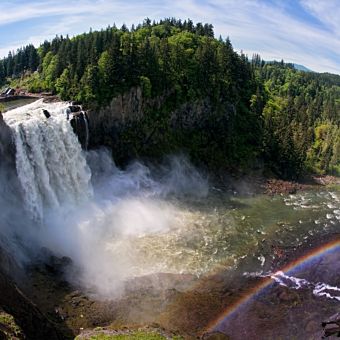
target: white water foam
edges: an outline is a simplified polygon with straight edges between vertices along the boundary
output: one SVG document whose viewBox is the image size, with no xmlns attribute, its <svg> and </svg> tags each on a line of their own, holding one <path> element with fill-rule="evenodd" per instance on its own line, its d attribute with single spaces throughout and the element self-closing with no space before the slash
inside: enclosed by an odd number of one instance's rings
<svg viewBox="0 0 340 340">
<path fill-rule="evenodd" d="M 38 101 L 34 103 L 6 113 L 5 120 L 12 130 L 16 146 L 16 167 L 26 209 L 36 222 L 40 220 L 42 227 L 37 229 L 34 223 L 24 231 L 20 230 L 20 235 L 32 251 L 44 248 L 59 257 L 66 256 L 72 259 L 72 263 L 67 274 L 69 280 L 100 296 L 109 297 L 117 295 L 123 287 L 123 282 L 135 276 L 141 276 L 156 272 L 180 272 L 196 264 L 197 258 L 195 252 L 186 256 L 187 264 L 177 260 L 179 255 L 173 255 L 172 244 L 185 238 L 185 233 L 193 233 L 184 227 L 188 218 L 185 209 L 179 208 L 172 198 L 186 196 L 201 198 L 208 193 L 208 182 L 184 157 L 169 157 L 168 161 L 156 169 L 150 168 L 138 162 L 134 162 L 124 170 L 116 168 L 109 150 L 82 151 L 78 140 L 67 118 L 70 114 L 67 103 L 56 103 L 48 104 Z M 51 116 L 47 119 L 42 110 L 47 110 Z"/>
<path fill-rule="evenodd" d="M 30 213 L 34 220 L 42 222 L 44 218 L 44 207 L 56 207 L 73 203 L 78 203 L 87 198 L 91 195 L 90 172 L 78 140 L 65 116 L 68 103 L 44 103 L 42 99 L 30 104 L 4 113 L 4 119 L 13 131 L 16 149 L 16 167 L 24 198 L 25 206 Z M 47 110 L 51 116 L 47 119 L 42 110 Z"/>
<path fill-rule="evenodd" d="M 325 297 L 329 299 L 340 301 L 340 287 L 332 286 L 326 283 L 321 282 L 315 283 L 309 281 L 305 279 L 292 276 L 288 275 L 281 271 L 273 273 L 253 272 L 254 273 L 245 272 L 243 276 L 250 277 L 259 277 L 264 278 L 269 277 L 281 286 L 296 290 L 303 289 L 312 289 L 314 295 L 318 297 Z M 339 291 L 338 295 L 334 294 Z"/>
</svg>

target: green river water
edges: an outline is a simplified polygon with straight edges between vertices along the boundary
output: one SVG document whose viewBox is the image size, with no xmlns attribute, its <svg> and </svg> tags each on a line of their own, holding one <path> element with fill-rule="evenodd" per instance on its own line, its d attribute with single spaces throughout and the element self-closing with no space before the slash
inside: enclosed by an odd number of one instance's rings
<svg viewBox="0 0 340 340">
<path fill-rule="evenodd" d="M 340 222 L 340 196 L 339 189 L 331 189 L 322 188 L 285 196 L 252 195 L 244 196 L 220 192 L 213 189 L 208 197 L 195 201 L 172 200 L 171 205 L 175 207 L 173 213 L 173 225 L 167 232 L 129 238 L 114 244 L 112 248 L 116 254 L 129 253 L 133 259 L 134 267 L 133 272 L 143 274 L 155 272 L 188 273 L 198 275 L 218 271 L 224 268 L 236 268 L 241 260 L 245 258 L 253 258 L 254 270 L 260 269 L 269 265 L 273 259 L 273 249 L 280 248 L 294 250 L 317 238 L 339 232 Z"/>
<path fill-rule="evenodd" d="M 22 106 L 29 104 L 37 100 L 36 98 L 27 98 L 25 99 L 18 99 L 10 101 L 5 102 L 1 103 L 4 105 L 6 111 L 8 111 L 19 107 Z"/>
</svg>

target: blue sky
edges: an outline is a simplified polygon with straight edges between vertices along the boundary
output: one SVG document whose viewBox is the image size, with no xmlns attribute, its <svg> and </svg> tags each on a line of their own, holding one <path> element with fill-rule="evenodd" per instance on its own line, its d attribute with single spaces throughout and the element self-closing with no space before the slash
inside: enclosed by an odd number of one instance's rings
<svg viewBox="0 0 340 340">
<path fill-rule="evenodd" d="M 282 60 L 302 64 L 311 69 L 320 72 L 340 73 L 340 0 L 165 0 L 161 1 L 151 0 L 36 0 L 16 0 L 12 1 L 0 0 L 0 57 L 5 56 L 9 51 L 30 43 L 37 46 L 46 39 L 50 39 L 57 35 L 73 35 L 85 32 L 91 29 L 99 29 L 114 23 L 119 27 L 124 23 L 130 26 L 142 22 L 144 18 L 148 17 L 152 20 L 167 17 L 174 17 L 183 19 L 190 18 L 195 22 L 207 22 L 213 24 L 216 36 L 221 35 L 225 38 L 229 36 L 235 49 L 244 52 L 250 56 L 254 53 L 258 53 L 266 60 Z"/>
</svg>

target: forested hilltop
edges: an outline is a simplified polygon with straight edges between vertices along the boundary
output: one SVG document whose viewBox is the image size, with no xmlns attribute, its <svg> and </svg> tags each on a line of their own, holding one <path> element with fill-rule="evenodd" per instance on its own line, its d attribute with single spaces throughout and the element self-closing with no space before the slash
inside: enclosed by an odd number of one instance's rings
<svg viewBox="0 0 340 340">
<path fill-rule="evenodd" d="M 144 113 L 136 118 L 125 117 L 114 121 L 111 125 L 101 123 L 101 135 L 93 136 L 92 146 L 106 145 L 112 148 L 116 160 L 135 157 L 157 157 L 182 150 L 190 154 L 193 160 L 215 168 L 248 168 L 265 166 L 281 176 L 295 178 L 308 172 L 340 174 L 340 75 L 297 71 L 292 64 L 275 62 L 267 63 L 254 55 L 250 61 L 244 54 L 236 54 L 229 39 L 215 38 L 212 25 L 172 19 L 166 19 L 156 23 L 146 19 L 142 24 L 128 29 L 125 25 L 119 29 L 114 26 L 100 31 L 94 31 L 71 38 L 58 36 L 50 42 L 46 41 L 37 49 L 30 45 L 22 48 L 0 61 L 0 85 L 8 84 L 32 92 L 48 91 L 59 95 L 61 99 L 82 101 L 92 112 L 98 112 L 114 106 L 115 98 L 130 98 L 137 106 L 142 102 L 139 109 L 130 110 Z"/>
</svg>

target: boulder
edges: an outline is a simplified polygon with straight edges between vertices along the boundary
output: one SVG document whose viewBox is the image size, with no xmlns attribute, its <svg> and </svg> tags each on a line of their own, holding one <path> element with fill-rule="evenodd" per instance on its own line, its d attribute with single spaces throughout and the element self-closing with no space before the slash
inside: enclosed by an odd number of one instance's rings
<svg viewBox="0 0 340 340">
<path fill-rule="evenodd" d="M 76 113 L 71 116 L 70 123 L 72 127 L 74 132 L 78 137 L 78 139 L 83 149 L 87 149 L 89 140 L 89 139 L 88 118 L 86 112 L 82 111 L 78 113 Z"/>
<path fill-rule="evenodd" d="M 0 114 L 0 160 L 1 164 L 8 163 L 6 164 L 12 163 L 12 165 L 15 159 L 15 147 L 13 142 L 11 130 L 10 129 L 4 121 L 1 111 Z"/>
<path fill-rule="evenodd" d="M 82 109 L 83 108 L 79 105 L 70 105 L 69 108 L 70 112 L 73 113 L 80 112 Z"/>
<path fill-rule="evenodd" d="M 50 118 L 51 114 L 50 115 L 49 111 L 44 109 L 43 112 L 43 113 L 47 119 Z"/>
</svg>

